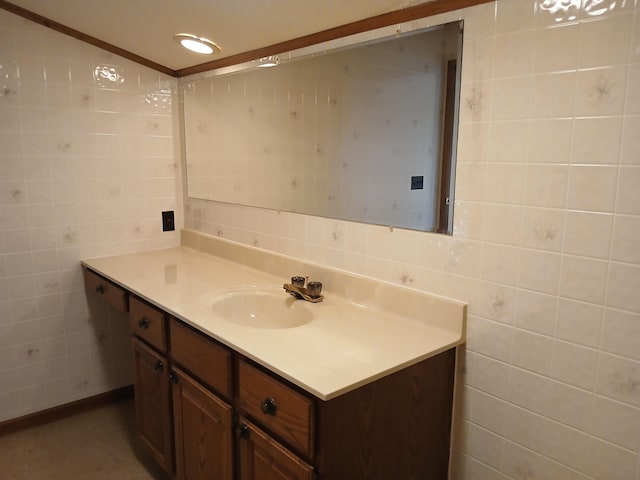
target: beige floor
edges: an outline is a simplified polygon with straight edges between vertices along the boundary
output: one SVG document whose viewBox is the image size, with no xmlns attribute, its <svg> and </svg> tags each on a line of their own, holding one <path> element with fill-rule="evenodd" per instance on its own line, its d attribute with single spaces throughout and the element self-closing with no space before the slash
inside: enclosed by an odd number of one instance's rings
<svg viewBox="0 0 640 480">
<path fill-rule="evenodd" d="M 1 479 L 58 480 L 82 479 L 93 480 L 167 480 L 167 478 L 147 455 L 141 451 L 137 444 L 134 431 L 134 421 L 133 400 L 126 400 L 65 419 L 0 437 L 0 475 Z"/>
</svg>

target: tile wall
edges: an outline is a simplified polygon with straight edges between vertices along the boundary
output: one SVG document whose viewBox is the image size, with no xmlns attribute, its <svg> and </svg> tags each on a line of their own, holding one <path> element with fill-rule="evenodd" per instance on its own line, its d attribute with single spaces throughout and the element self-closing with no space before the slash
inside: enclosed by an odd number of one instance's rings
<svg viewBox="0 0 640 480">
<path fill-rule="evenodd" d="M 79 259 L 178 245 L 177 232 L 161 232 L 161 210 L 176 210 L 178 227 L 182 222 L 182 191 L 176 139 L 177 119 L 173 110 L 176 88 L 176 80 L 1 10 L 0 11 L 0 421 L 81 398 L 131 383 L 128 323 L 124 317 L 90 316 L 84 295 Z"/>
<path fill-rule="evenodd" d="M 469 302 L 468 343 L 460 364 L 452 471 L 453 479 L 576 480 L 640 480 L 640 103 L 640 4 L 633 0 L 502 0 L 437 17 L 432 22 L 466 20 L 454 236 L 450 237 L 190 199 L 185 200 L 185 225 L 204 232 L 414 288 L 446 295 Z"/>
</svg>

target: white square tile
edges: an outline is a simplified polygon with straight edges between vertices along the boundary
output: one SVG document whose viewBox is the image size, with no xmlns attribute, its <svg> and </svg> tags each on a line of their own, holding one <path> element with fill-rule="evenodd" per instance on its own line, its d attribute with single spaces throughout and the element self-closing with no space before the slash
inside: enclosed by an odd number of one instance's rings
<svg viewBox="0 0 640 480">
<path fill-rule="evenodd" d="M 574 124 L 571 154 L 571 163 L 574 164 L 604 165 L 609 164 L 617 164 L 620 150 L 620 134 L 622 127 L 622 120 L 618 117 L 607 117 L 603 118 L 596 117 L 577 119 Z"/>
<path fill-rule="evenodd" d="M 640 381 L 640 362 L 612 355 L 601 353 L 599 361 L 599 367 L 597 372 L 596 385 L 595 391 L 602 395 L 640 407 L 640 397 L 637 393 L 637 386 Z"/>
<path fill-rule="evenodd" d="M 520 256 L 520 261 L 518 277 L 518 286 L 523 288 L 545 293 L 555 294 L 558 290 L 558 283 L 560 271 L 560 255 L 534 250 L 525 250 L 523 249 Z"/>
<path fill-rule="evenodd" d="M 531 117 L 536 118 L 563 117 L 571 117 L 574 113 L 574 96 L 576 80 L 576 76 L 575 72 L 562 72 L 564 73 L 541 74 L 533 77 L 532 89 L 530 93 L 531 97 Z"/>
<path fill-rule="evenodd" d="M 640 167 L 633 166 L 625 167 L 620 167 L 620 177 L 617 192 L 616 209 L 618 213 L 633 214 L 640 215 L 640 188 L 637 187 L 640 185 Z"/>
<path fill-rule="evenodd" d="M 556 321 L 557 297 L 527 290 L 518 289 L 517 296 L 515 318 L 515 325 L 527 330 L 548 335 L 553 335 Z"/>
<path fill-rule="evenodd" d="M 469 349 L 475 352 L 483 354 L 502 361 L 507 361 L 510 355 L 512 339 L 512 329 L 508 326 L 501 323 L 487 320 L 469 315 L 467 327 L 470 333 L 468 340 Z"/>
<path fill-rule="evenodd" d="M 540 452 L 564 465 L 577 470 L 583 470 L 587 459 L 587 450 L 589 442 L 589 436 L 584 433 L 547 419 L 541 420 L 540 431 L 540 443 L 538 447 Z"/>
<path fill-rule="evenodd" d="M 630 64 L 628 70 L 628 74 L 626 88 L 626 93 L 625 106 L 624 110 L 625 114 L 640 114 L 640 63 Z"/>
<path fill-rule="evenodd" d="M 520 243 L 521 228 L 523 211 L 521 206 L 495 204 L 487 204 L 484 208 L 484 225 L 482 239 L 486 241 L 516 245 Z"/>
<path fill-rule="evenodd" d="M 579 24 L 568 24 L 547 28 L 537 29 L 536 34 L 534 52 L 534 69 L 535 73 L 547 73 L 571 70 L 576 68 L 578 59 L 579 33 Z M 557 47 L 562 44 L 562 48 Z"/>
<path fill-rule="evenodd" d="M 494 62 L 494 78 L 498 78 L 508 76 L 530 75 L 532 71 L 533 59 L 534 30 L 526 30 L 513 33 L 496 35 L 495 39 L 494 54 L 493 60 Z"/>
<path fill-rule="evenodd" d="M 493 69 L 493 60 L 494 36 L 478 36 L 476 37 L 466 37 L 463 43 L 463 56 L 469 60 L 462 63 L 462 83 L 481 82 L 492 77 Z M 465 36 L 469 32 L 465 27 Z"/>
<path fill-rule="evenodd" d="M 553 340 L 549 337 L 516 329 L 513 334 L 513 343 L 511 355 L 511 363 L 515 365 L 544 375 L 548 375 L 550 370 L 553 345 Z"/>
<path fill-rule="evenodd" d="M 617 66 L 598 69 L 578 71 L 575 89 L 576 94 L 575 107 L 575 115 L 580 116 L 622 115 L 625 104 L 626 66 Z"/>
<path fill-rule="evenodd" d="M 567 206 L 571 209 L 589 211 L 613 212 L 616 194 L 616 185 L 618 172 L 617 167 L 611 166 L 571 166 L 569 176 L 569 189 Z"/>
<path fill-rule="evenodd" d="M 464 200 L 471 201 L 484 200 L 485 184 L 487 173 L 487 166 L 483 163 L 479 164 L 475 163 L 463 163 L 456 165 L 456 186 L 455 190 L 456 200 Z"/>
<path fill-rule="evenodd" d="M 506 399 L 509 385 L 508 381 L 510 368 L 506 363 L 491 358 L 486 356 L 477 354 L 472 352 L 467 352 L 468 360 L 471 360 L 467 363 L 470 367 L 467 372 L 469 384 L 485 392 L 500 398 Z"/>
<path fill-rule="evenodd" d="M 510 203 L 521 204 L 523 195 L 523 185 L 525 178 L 525 170 L 523 164 L 493 164 L 491 163 L 487 165 L 486 174 L 486 184 L 484 200 L 490 202 Z"/>
<path fill-rule="evenodd" d="M 488 243 L 484 245 L 482 253 L 482 279 L 508 285 L 513 285 L 517 281 L 519 252 L 517 248 L 509 246 L 496 245 Z"/>
<path fill-rule="evenodd" d="M 608 265 L 606 261 L 580 257 L 564 256 L 560 277 L 559 294 L 564 297 L 600 304 L 604 303 L 607 280 Z"/>
<path fill-rule="evenodd" d="M 531 99 L 532 77 L 528 76 L 501 78 L 493 81 L 492 87 L 491 120 L 520 120 L 529 118 L 531 110 Z"/>
<path fill-rule="evenodd" d="M 640 313 L 640 297 L 638 294 L 637 285 L 640 285 L 640 266 L 628 264 L 611 262 L 610 266 L 607 287 L 607 305 L 624 310 Z"/>
<path fill-rule="evenodd" d="M 517 368 L 511 367 L 509 370 L 507 400 L 514 404 L 537 413 L 542 413 L 546 407 L 549 384 L 549 378 L 538 374 Z M 509 422 L 507 419 L 507 430 L 509 427 Z M 504 382 L 504 377 L 500 380 Z"/>
<path fill-rule="evenodd" d="M 521 163 L 527 158 L 529 131 L 529 121 L 521 120 L 523 121 L 505 121 L 493 122 L 489 124 L 472 124 L 486 126 L 487 131 L 490 124 L 490 135 L 483 131 L 477 134 L 478 138 L 483 140 L 488 145 L 485 149 L 490 150 L 484 158 L 480 156 L 479 160 L 489 161 L 499 163 Z M 473 151 L 477 154 L 480 144 L 479 140 L 475 142 Z M 475 130 L 479 130 L 478 126 Z"/>
<path fill-rule="evenodd" d="M 477 314 L 483 317 L 503 323 L 512 324 L 514 315 L 516 290 L 512 287 L 487 282 L 483 282 L 478 289 L 477 302 Z"/>
<path fill-rule="evenodd" d="M 589 444 L 587 465 L 585 471 L 588 475 L 599 480 L 626 480 L 633 477 L 636 464 L 637 455 L 625 449 L 623 449 L 612 444 L 592 437 Z"/>
<path fill-rule="evenodd" d="M 620 147 L 620 163 L 624 165 L 640 165 L 640 136 L 638 136 L 636 132 L 640 131 L 640 116 L 625 116 L 623 118 L 622 139 Z"/>
<path fill-rule="evenodd" d="M 613 220 L 613 215 L 607 214 L 573 211 L 568 211 L 566 217 L 565 228 L 564 249 L 565 253 L 579 255 L 602 258 L 607 258 L 609 254 L 609 248 L 611 240 L 611 232 Z"/>
<path fill-rule="evenodd" d="M 496 32 L 508 32 L 532 29 L 535 25 L 535 3 L 528 1 L 512 1 L 501 3 L 496 5 L 496 12 L 495 16 L 496 26 Z"/>
<path fill-rule="evenodd" d="M 475 458 L 495 468 L 499 468 L 501 463 L 502 443 L 502 437 L 470 423 L 469 429 L 468 453 Z"/>
<path fill-rule="evenodd" d="M 543 413 L 545 416 L 582 431 L 586 431 L 589 423 L 592 410 L 593 398 L 593 393 L 558 381 L 550 381 L 548 385 L 548 390 L 547 401 L 543 409 Z"/>
<path fill-rule="evenodd" d="M 640 248 L 638 248 L 638 242 L 640 238 L 640 216 L 635 216 L 617 215 L 614 222 L 612 245 L 612 250 L 611 255 L 612 259 L 616 261 L 633 263 L 637 265 L 640 264 Z"/>
<path fill-rule="evenodd" d="M 580 52 L 578 64 L 579 68 L 606 66 L 626 63 L 629 53 L 629 38 L 632 26 L 632 15 L 618 15 L 584 22 L 580 24 Z M 606 42 L 601 41 L 606 38 Z"/>
<path fill-rule="evenodd" d="M 557 164 L 567 164 L 569 161 L 569 156 L 571 141 L 571 133 L 573 126 L 573 121 L 569 119 L 543 119 L 539 120 L 534 120 L 529 123 L 529 137 L 526 146 L 527 153 L 526 157 L 527 161 L 532 163 Z"/>
<path fill-rule="evenodd" d="M 636 360 L 640 360 L 640 314 L 610 309 L 606 309 L 605 314 L 600 347 L 605 351 L 632 358 Z"/>
<path fill-rule="evenodd" d="M 559 208 L 563 208 L 566 203 L 568 183 L 569 167 L 566 165 L 543 165 L 529 164 L 526 168 L 524 195 L 524 204 L 531 206 L 535 206 Z"/>
<path fill-rule="evenodd" d="M 522 239 L 521 244 L 526 247 L 552 251 L 560 251 L 562 244 L 562 233 L 564 226 L 564 219 L 565 215 L 562 210 L 555 209 L 533 208 L 525 208 L 524 213 L 522 231 Z"/>
<path fill-rule="evenodd" d="M 507 404 L 505 401 L 477 390 L 473 390 L 472 397 L 473 395 L 470 419 L 476 424 L 492 432 L 499 434 L 504 434 L 505 418 Z"/>
<path fill-rule="evenodd" d="M 492 91 L 493 89 L 491 81 L 476 81 L 471 83 L 461 85 L 460 102 L 460 124 L 464 123 L 486 121 L 490 119 L 492 99 Z"/>
<path fill-rule="evenodd" d="M 553 352 L 551 367 L 551 376 L 556 380 L 588 390 L 592 390 L 594 385 L 597 360 L 598 354 L 596 350 L 564 342 L 554 341 Z"/>
<path fill-rule="evenodd" d="M 589 433 L 607 441 L 611 442 L 628 449 L 636 451 L 640 448 L 640 409 L 615 401 L 599 396 L 595 396 L 594 400 L 593 413 L 590 424 Z"/>
</svg>

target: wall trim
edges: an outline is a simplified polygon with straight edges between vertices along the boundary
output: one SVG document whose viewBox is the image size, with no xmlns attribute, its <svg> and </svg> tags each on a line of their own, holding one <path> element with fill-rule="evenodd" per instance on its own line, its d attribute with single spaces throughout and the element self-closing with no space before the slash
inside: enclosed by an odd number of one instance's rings
<svg viewBox="0 0 640 480">
<path fill-rule="evenodd" d="M 127 399 L 132 398 L 134 393 L 133 384 L 120 388 L 65 404 L 43 410 L 5 421 L 0 423 L 0 436 L 42 425 L 101 407 Z"/>
<path fill-rule="evenodd" d="M 24 8 L 11 3 L 5 0 L 0 0 L 0 8 L 44 26 L 87 43 L 103 49 L 162 73 L 175 77 L 176 71 L 167 67 L 106 42 L 62 24 Z"/>
<path fill-rule="evenodd" d="M 425 3 L 386 13 L 322 31 L 242 53 L 222 58 L 194 66 L 176 70 L 176 76 L 182 77 L 233 65 L 240 64 L 271 55 L 279 54 L 347 36 L 414 20 L 428 17 L 481 4 L 493 2 L 497 0 L 433 0 Z"/>
<path fill-rule="evenodd" d="M 31 11 L 4 0 L 0 0 L 0 8 L 72 37 L 128 59 L 152 69 L 176 77 L 182 77 L 219 68 L 246 62 L 267 56 L 281 53 L 344 37 L 395 24 L 432 16 L 477 5 L 497 1 L 495 0 L 433 0 L 417 5 L 393 11 L 282 42 L 197 65 L 176 70 L 167 67 L 79 31 Z"/>
</svg>

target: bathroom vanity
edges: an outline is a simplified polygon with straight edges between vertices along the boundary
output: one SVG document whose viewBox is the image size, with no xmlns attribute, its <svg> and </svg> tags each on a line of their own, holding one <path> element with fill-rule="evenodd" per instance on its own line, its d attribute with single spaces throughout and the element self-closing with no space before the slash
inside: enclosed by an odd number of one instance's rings
<svg viewBox="0 0 640 480">
<path fill-rule="evenodd" d="M 137 430 L 142 443 L 164 469 L 176 479 L 264 480 L 269 479 L 375 480 L 446 479 L 448 471 L 456 346 L 464 342 L 466 307 L 463 303 L 344 273 L 186 230 L 182 232 L 182 247 L 83 261 L 87 295 L 102 299 L 104 307 L 128 312 L 131 324 Z M 315 304 L 292 298 L 281 287 L 298 273 L 324 282 L 325 301 Z"/>
</svg>

